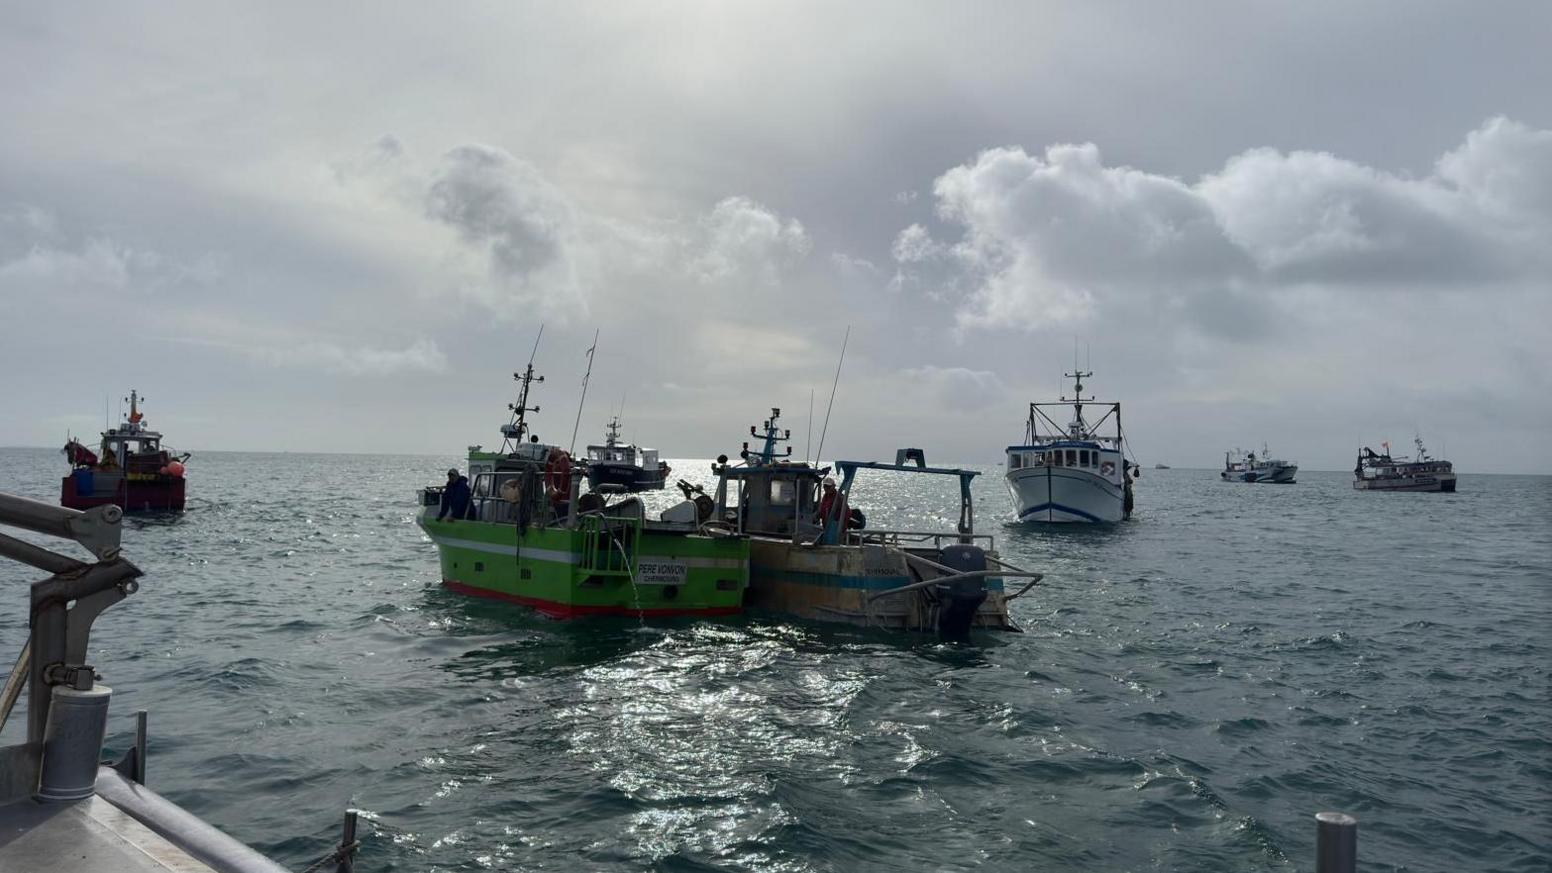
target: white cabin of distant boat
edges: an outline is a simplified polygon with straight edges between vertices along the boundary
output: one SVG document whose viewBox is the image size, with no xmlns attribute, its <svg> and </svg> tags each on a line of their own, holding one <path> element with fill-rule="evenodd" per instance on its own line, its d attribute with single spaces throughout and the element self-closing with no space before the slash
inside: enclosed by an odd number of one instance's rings
<svg viewBox="0 0 1552 873">
<path fill-rule="evenodd" d="M 594 464 L 618 464 L 638 467 L 650 471 L 658 469 L 659 463 L 659 452 L 655 449 L 642 447 L 620 441 L 620 416 L 613 416 L 608 423 L 606 430 L 606 439 L 604 445 L 589 445 L 586 449 L 587 459 Z"/>
</svg>

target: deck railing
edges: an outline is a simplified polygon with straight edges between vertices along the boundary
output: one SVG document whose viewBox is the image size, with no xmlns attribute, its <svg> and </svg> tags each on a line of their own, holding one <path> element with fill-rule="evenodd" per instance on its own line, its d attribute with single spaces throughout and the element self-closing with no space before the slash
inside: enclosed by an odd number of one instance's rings
<svg viewBox="0 0 1552 873">
<path fill-rule="evenodd" d="M 100 559 L 92 565 L 8 535 L 0 534 L 0 555 L 54 574 L 31 585 L 29 611 L 30 632 L 0 694 L 0 729 L 24 690 L 28 694 L 26 743 L 0 748 L 0 804 L 35 791 L 44 757 L 45 735 L 56 687 L 91 690 L 97 676 L 86 660 L 92 623 L 103 610 L 136 591 L 141 570 L 119 556 L 121 508 L 110 504 L 83 512 L 0 493 L 0 523 L 47 535 L 76 541 Z"/>
<path fill-rule="evenodd" d="M 599 513 L 585 513 L 578 516 L 578 526 L 583 538 L 580 570 L 591 575 L 633 578 L 636 570 L 636 552 L 642 528 L 641 518 L 633 516 L 614 517 Z"/>
<path fill-rule="evenodd" d="M 988 551 L 995 552 L 994 536 L 987 534 L 963 534 L 951 532 L 935 532 L 880 530 L 863 529 L 846 531 L 845 545 L 875 544 L 906 548 L 912 547 L 940 549 L 946 544 L 971 544 L 980 545 Z"/>
</svg>

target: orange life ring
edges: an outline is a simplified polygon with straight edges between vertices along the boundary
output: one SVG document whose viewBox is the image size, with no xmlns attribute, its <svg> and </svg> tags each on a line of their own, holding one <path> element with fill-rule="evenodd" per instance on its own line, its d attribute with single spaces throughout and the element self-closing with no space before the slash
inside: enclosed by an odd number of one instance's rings
<svg viewBox="0 0 1552 873">
<path fill-rule="evenodd" d="M 549 498 L 555 502 L 569 501 L 572 472 L 571 458 L 567 452 L 558 448 L 552 448 L 547 458 L 545 468 L 545 483 L 551 493 Z"/>
</svg>

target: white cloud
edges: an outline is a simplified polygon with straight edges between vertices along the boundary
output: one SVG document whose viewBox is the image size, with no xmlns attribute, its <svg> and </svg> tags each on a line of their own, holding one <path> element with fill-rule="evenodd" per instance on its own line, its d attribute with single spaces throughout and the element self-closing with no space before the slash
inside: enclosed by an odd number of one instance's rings
<svg viewBox="0 0 1552 873">
<path fill-rule="evenodd" d="M 145 291 L 180 283 L 209 284 L 221 275 L 216 255 L 208 253 L 190 262 L 179 261 L 154 250 L 125 243 L 102 234 L 70 228 L 55 213 L 25 204 L 14 204 L 0 211 L 0 291 L 13 289 L 18 292 L 47 293 L 56 291 L 123 290 Z"/>
<path fill-rule="evenodd" d="M 1444 155 L 1437 164 L 1436 173 L 1439 178 L 1453 185 L 1481 209 L 1483 213 L 1507 222 L 1525 222 L 1544 230 L 1552 218 L 1552 130 L 1536 130 L 1499 116 L 1469 134 L 1461 147 Z"/>
<path fill-rule="evenodd" d="M 126 286 L 132 269 L 139 267 L 154 267 L 158 259 L 153 255 L 126 248 L 104 239 L 91 239 L 74 250 L 36 246 L 14 259 L 0 264 L 0 286 L 46 285 L 55 287 L 76 288 L 83 286 L 97 286 L 117 289 Z"/>
<path fill-rule="evenodd" d="M 1103 307 L 1148 298 L 1190 300 L 1255 288 L 1269 290 L 1316 281 L 1352 286 L 1422 284 L 1546 277 L 1552 255 L 1552 134 L 1497 118 L 1471 134 L 1463 146 L 1440 159 L 1435 175 L 1415 180 L 1316 152 L 1247 151 L 1195 184 L 1130 168 L 1105 166 L 1095 145 L 1053 145 L 1037 156 L 1018 148 L 994 148 L 940 176 L 934 185 L 939 217 L 963 232 L 952 248 L 946 284 L 964 289 L 958 316 L 962 326 L 1058 326 L 1082 321 Z M 913 224 L 897 236 L 892 254 L 901 265 L 923 264 L 934 252 L 925 229 Z"/>
<path fill-rule="evenodd" d="M 448 151 L 436 166 L 421 166 L 406 143 L 388 134 L 360 153 L 328 164 L 342 208 L 375 221 L 421 222 L 419 235 L 401 233 L 394 239 L 413 243 L 432 282 L 503 318 L 534 316 L 563 323 L 587 317 L 595 304 L 616 308 L 635 305 L 647 289 L 673 289 L 672 303 L 694 308 L 700 304 L 687 289 L 702 285 L 719 293 L 751 285 L 778 286 L 808 254 L 812 244 L 802 223 L 745 196 L 727 196 L 689 220 L 638 214 L 624 218 L 584 206 L 531 162 L 498 148 L 470 143 Z"/>
<path fill-rule="evenodd" d="M 919 224 L 913 224 L 900 231 L 897 235 L 891 247 L 891 255 L 898 264 L 912 264 L 927 261 L 941 252 L 941 246 L 934 241 L 925 227 Z"/>
<path fill-rule="evenodd" d="M 699 250 L 690 265 L 690 272 L 704 282 L 713 283 L 742 277 L 768 285 L 777 285 L 784 268 L 804 258 L 811 248 L 811 243 L 801 223 L 795 219 L 783 219 L 765 206 L 746 197 L 734 196 L 721 200 L 700 222 L 702 237 L 697 246 Z"/>
<path fill-rule="evenodd" d="M 460 240 L 472 250 L 483 269 L 463 281 L 465 293 L 496 310 L 510 312 L 528 308 L 559 317 L 586 313 L 588 290 L 580 276 L 582 272 L 578 222 L 573 206 L 560 190 L 548 182 L 535 166 L 498 148 L 476 144 L 457 147 L 447 153 L 425 192 L 425 214 L 455 230 Z"/>
<path fill-rule="evenodd" d="M 934 275 L 941 279 L 945 276 L 941 262 L 950 253 L 946 247 L 932 238 L 929 231 L 922 225 L 913 223 L 899 232 L 892 243 L 890 253 L 896 265 L 895 273 L 887 285 L 891 290 L 900 291 L 922 285 L 923 275 Z M 942 289 L 934 285 L 927 288 L 927 295 L 935 299 L 941 299 Z"/>
</svg>

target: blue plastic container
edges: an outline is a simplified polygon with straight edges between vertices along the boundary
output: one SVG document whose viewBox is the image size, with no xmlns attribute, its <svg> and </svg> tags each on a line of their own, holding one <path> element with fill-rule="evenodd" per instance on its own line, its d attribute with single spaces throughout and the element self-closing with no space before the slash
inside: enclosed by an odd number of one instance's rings
<svg viewBox="0 0 1552 873">
<path fill-rule="evenodd" d="M 75 470 L 73 473 L 75 490 L 77 495 L 82 496 L 91 496 L 94 492 L 94 475 L 92 470 L 83 468 Z"/>
</svg>

